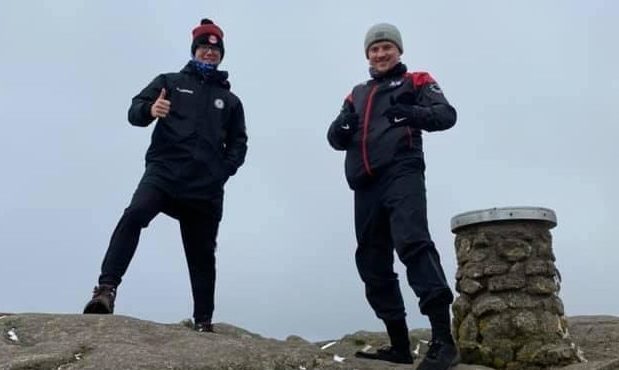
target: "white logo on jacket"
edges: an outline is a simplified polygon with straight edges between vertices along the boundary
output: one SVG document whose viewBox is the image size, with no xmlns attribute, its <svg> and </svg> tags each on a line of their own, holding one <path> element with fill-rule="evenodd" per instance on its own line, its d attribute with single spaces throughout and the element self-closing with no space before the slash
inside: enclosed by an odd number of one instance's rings
<svg viewBox="0 0 619 370">
<path fill-rule="evenodd" d="M 397 87 L 401 85 L 402 85 L 403 81 L 404 80 L 395 80 L 390 82 L 389 87 Z"/>
<path fill-rule="evenodd" d="M 224 107 L 224 101 L 222 99 L 218 98 L 214 100 L 214 106 L 219 109 L 223 109 Z"/>
<path fill-rule="evenodd" d="M 193 94 L 194 92 L 193 90 L 185 89 L 177 87 L 176 88 L 177 91 L 182 93 Z"/>
<path fill-rule="evenodd" d="M 442 90 L 441 89 L 438 84 L 434 83 L 433 83 L 429 85 L 429 89 L 433 92 L 439 94 L 443 94 Z"/>
</svg>

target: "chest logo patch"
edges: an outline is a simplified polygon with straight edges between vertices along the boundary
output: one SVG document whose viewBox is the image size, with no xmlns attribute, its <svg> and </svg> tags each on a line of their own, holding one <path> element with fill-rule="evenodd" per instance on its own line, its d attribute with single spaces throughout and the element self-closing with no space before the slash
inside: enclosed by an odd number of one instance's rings
<svg viewBox="0 0 619 370">
<path fill-rule="evenodd" d="M 389 83 L 389 87 L 397 87 L 401 85 L 402 85 L 403 81 L 404 80 L 394 80 Z"/>
<path fill-rule="evenodd" d="M 223 109 L 225 105 L 223 100 L 219 98 L 218 98 L 214 100 L 214 106 L 219 109 Z"/>
<path fill-rule="evenodd" d="M 176 90 L 179 92 L 188 94 L 192 94 L 195 92 L 192 90 L 176 87 Z"/>
<path fill-rule="evenodd" d="M 433 92 L 438 94 L 442 94 L 443 93 L 440 87 L 435 83 L 433 83 L 429 85 L 429 89 Z"/>
</svg>

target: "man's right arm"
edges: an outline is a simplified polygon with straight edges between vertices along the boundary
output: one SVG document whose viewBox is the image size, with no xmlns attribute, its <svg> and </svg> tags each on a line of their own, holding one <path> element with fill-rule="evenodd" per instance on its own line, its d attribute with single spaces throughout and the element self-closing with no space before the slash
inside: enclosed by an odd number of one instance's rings
<svg viewBox="0 0 619 370">
<path fill-rule="evenodd" d="M 346 150 L 350 143 L 354 134 L 357 130 L 359 125 L 359 116 L 354 112 L 354 108 L 351 96 L 348 96 L 344 102 L 337 118 L 333 121 L 328 130 L 327 137 L 329 144 L 336 150 Z"/>
<path fill-rule="evenodd" d="M 165 78 L 162 74 L 157 77 L 137 95 L 133 97 L 131 105 L 128 112 L 128 119 L 131 124 L 135 126 L 145 127 L 154 121 L 155 117 L 151 113 L 151 107 L 160 95 L 163 88 L 165 88 Z"/>
</svg>

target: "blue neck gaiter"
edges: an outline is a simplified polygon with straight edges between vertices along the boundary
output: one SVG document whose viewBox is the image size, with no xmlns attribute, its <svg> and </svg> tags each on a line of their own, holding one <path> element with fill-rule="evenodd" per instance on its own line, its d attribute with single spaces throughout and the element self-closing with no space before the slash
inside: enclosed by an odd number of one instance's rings
<svg viewBox="0 0 619 370">
<path fill-rule="evenodd" d="M 189 62 L 195 67 L 196 70 L 202 74 L 202 75 L 207 76 L 211 75 L 213 72 L 217 70 L 218 65 L 216 64 L 210 64 L 201 62 L 195 59 L 193 59 Z"/>
</svg>

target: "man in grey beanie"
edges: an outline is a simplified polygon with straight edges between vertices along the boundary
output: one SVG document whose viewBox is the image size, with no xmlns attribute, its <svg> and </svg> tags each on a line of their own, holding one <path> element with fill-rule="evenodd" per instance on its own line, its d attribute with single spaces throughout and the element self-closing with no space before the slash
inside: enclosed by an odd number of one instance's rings
<svg viewBox="0 0 619 370">
<path fill-rule="evenodd" d="M 358 245 L 355 255 L 358 271 L 365 286 L 366 298 L 378 317 L 385 323 L 391 346 L 372 352 L 357 352 L 358 357 L 402 363 L 413 363 L 402 295 L 394 268 L 394 250 L 406 267 L 407 281 L 419 299 L 420 312 L 429 317 L 432 329 L 432 339 L 429 349 L 418 370 L 436 370 L 447 369 L 456 364 L 459 357 L 451 332 L 449 307 L 454 298 L 440 263 L 440 258 L 428 230 L 425 189 L 425 165 L 422 144 L 422 130 L 429 132 L 449 129 L 456 123 L 456 111 L 447 101 L 436 81 L 426 72 L 409 72 L 400 59 L 404 50 L 400 31 L 393 25 L 382 23 L 370 27 L 364 42 L 364 53 L 369 62 L 371 79 L 354 87 L 345 100 L 339 114 L 328 130 L 328 141 L 334 149 L 346 152 L 345 169 L 347 182 L 354 192 L 356 237 Z"/>
</svg>

